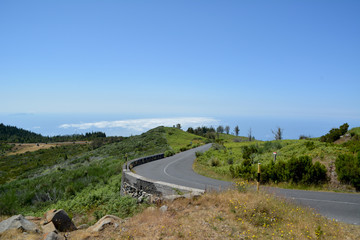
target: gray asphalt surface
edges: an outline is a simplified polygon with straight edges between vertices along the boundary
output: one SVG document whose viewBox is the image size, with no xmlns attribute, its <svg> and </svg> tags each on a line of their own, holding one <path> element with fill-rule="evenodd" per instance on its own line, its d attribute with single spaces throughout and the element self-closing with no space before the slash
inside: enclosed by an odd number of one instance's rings
<svg viewBox="0 0 360 240">
<path fill-rule="evenodd" d="M 135 167 L 134 170 L 138 174 L 151 179 L 167 182 L 184 186 L 207 190 L 219 190 L 226 189 L 232 186 L 232 183 L 205 177 L 194 172 L 192 166 L 195 159 L 195 152 L 208 150 L 211 146 L 210 144 L 175 155 L 171 157 L 159 160 Z M 331 219 L 352 224 L 360 225 L 360 194 L 353 194 L 326 192 L 320 192 L 274 188 L 264 187 L 263 189 L 281 197 L 292 200 L 296 203 L 315 209 L 319 213 Z"/>
</svg>

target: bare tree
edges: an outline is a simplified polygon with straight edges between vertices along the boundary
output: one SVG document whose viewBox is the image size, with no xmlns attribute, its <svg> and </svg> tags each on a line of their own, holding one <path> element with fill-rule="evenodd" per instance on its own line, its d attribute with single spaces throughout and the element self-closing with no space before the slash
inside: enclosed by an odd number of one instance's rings
<svg viewBox="0 0 360 240">
<path fill-rule="evenodd" d="M 240 131 L 239 126 L 238 128 L 238 124 L 234 129 L 236 136 L 238 136 Z"/>
<path fill-rule="evenodd" d="M 248 132 L 248 140 L 251 141 L 252 141 L 253 138 L 252 133 L 252 129 L 250 128 Z"/>
<path fill-rule="evenodd" d="M 274 136 L 275 140 L 282 140 L 283 138 L 283 129 L 282 129 L 279 127 L 278 126 L 276 130 L 272 130 L 272 132 Z"/>
<path fill-rule="evenodd" d="M 225 129 L 226 134 L 229 134 L 230 130 L 230 127 L 228 126 L 226 126 Z"/>
</svg>

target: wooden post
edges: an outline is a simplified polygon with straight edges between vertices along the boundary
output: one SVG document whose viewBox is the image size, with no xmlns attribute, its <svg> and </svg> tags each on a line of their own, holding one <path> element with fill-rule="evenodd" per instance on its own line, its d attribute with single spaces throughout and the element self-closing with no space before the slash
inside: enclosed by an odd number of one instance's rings
<svg viewBox="0 0 360 240">
<path fill-rule="evenodd" d="M 259 191 L 260 181 L 260 163 L 258 163 L 258 168 L 257 183 L 257 193 Z"/>
</svg>

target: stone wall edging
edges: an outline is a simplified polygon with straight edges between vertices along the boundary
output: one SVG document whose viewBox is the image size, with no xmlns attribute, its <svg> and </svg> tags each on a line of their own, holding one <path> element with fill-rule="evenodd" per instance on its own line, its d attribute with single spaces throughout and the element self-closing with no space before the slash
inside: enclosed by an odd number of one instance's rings
<svg viewBox="0 0 360 240">
<path fill-rule="evenodd" d="M 201 189 L 192 188 L 160 181 L 153 180 L 142 176 L 132 172 L 132 168 L 146 163 L 164 158 L 164 154 L 159 154 L 155 155 L 149 156 L 142 158 L 136 159 L 126 163 L 123 166 L 122 178 L 121 182 L 121 195 L 129 195 L 135 198 L 140 202 L 146 199 L 153 202 L 159 199 L 169 199 L 169 197 L 173 199 L 179 197 L 197 196 L 203 194 L 205 191 Z"/>
</svg>

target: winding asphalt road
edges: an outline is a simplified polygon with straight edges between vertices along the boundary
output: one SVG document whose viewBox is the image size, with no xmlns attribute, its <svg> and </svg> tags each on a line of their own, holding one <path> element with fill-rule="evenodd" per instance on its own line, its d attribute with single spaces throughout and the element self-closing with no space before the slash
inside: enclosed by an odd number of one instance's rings
<svg viewBox="0 0 360 240">
<path fill-rule="evenodd" d="M 138 166 L 134 168 L 137 174 L 151 179 L 175 184 L 195 188 L 206 190 L 217 190 L 226 189 L 232 186 L 232 182 L 227 182 L 205 177 L 194 172 L 192 166 L 195 159 L 195 152 L 208 150 L 211 146 L 211 143 L 198 148 L 183 152 L 173 156 Z M 353 194 L 326 192 L 321 192 L 272 188 L 266 187 L 266 190 L 278 196 L 293 200 L 295 202 L 314 209 L 321 214 L 331 219 L 352 224 L 360 225 L 360 194 Z"/>
</svg>

